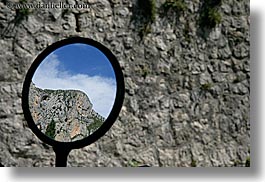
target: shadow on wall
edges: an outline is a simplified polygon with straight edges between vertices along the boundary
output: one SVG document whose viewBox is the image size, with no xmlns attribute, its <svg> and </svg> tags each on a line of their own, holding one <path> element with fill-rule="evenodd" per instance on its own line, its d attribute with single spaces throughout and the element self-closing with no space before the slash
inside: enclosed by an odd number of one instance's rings
<svg viewBox="0 0 265 182">
<path fill-rule="evenodd" d="M 133 4 L 133 8 L 132 12 L 133 14 L 131 19 L 131 23 L 133 23 L 135 28 L 136 33 L 138 30 L 138 34 L 142 40 L 143 38 L 143 37 L 149 33 L 151 33 L 151 24 L 155 21 L 156 11 L 156 5 L 155 0 L 149 0 L 141 1 L 143 0 L 138 0 Z"/>
<path fill-rule="evenodd" d="M 216 27 L 217 25 L 221 23 L 222 19 L 222 17 L 218 9 L 222 4 L 222 0 L 203 0 L 203 2 L 200 8 L 199 13 L 199 25 L 197 31 L 197 35 L 205 39 L 208 37 L 212 29 Z"/>
</svg>

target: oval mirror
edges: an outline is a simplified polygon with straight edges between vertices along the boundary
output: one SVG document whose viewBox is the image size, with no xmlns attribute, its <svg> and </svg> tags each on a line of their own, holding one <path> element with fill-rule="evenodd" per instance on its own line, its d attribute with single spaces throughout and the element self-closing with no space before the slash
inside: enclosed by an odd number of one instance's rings
<svg viewBox="0 0 265 182">
<path fill-rule="evenodd" d="M 22 103 L 24 114 L 29 126 L 36 135 L 43 141 L 53 146 L 56 154 L 66 153 L 66 158 L 71 149 L 84 147 L 94 142 L 106 133 L 115 121 L 121 108 L 124 96 L 124 82 L 121 69 L 115 56 L 103 45 L 93 40 L 85 38 L 75 37 L 57 42 L 45 49 L 36 59 L 31 66 L 26 76 L 23 87 L 23 94 Z"/>
</svg>

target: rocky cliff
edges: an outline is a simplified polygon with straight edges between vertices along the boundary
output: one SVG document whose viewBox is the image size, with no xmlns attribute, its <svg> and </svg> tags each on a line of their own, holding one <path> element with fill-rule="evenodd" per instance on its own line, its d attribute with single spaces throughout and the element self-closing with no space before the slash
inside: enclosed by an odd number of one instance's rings
<svg viewBox="0 0 265 182">
<path fill-rule="evenodd" d="M 27 126 L 23 116 L 21 105 L 21 96 L 22 86 L 27 70 L 38 54 L 54 42 L 72 36 L 88 37 L 100 42 L 110 49 L 116 56 L 122 68 L 125 79 L 126 94 L 124 103 L 118 119 L 108 133 L 94 144 L 79 150 L 72 151 L 68 159 L 68 166 L 135 166 L 139 165 L 164 166 L 245 166 L 250 156 L 250 120 L 249 116 L 250 98 L 250 60 L 249 56 L 250 42 L 249 30 L 250 20 L 249 0 L 224 0 L 220 1 L 196 0 L 183 0 L 165 4 L 167 0 L 155 0 L 146 4 L 139 0 L 83 0 L 79 1 L 71 0 L 59 0 L 68 4 L 87 3 L 90 8 L 76 9 L 32 9 L 28 11 L 16 11 L 7 7 L 6 1 L 0 2 L 0 130 L 0 162 L 6 166 L 49 166 L 54 165 L 54 154 L 51 148 L 39 141 Z"/>
<path fill-rule="evenodd" d="M 44 133 L 48 136 L 58 141 L 69 142 L 82 139 L 88 136 L 101 126 L 105 119 L 97 113 L 92 109 L 93 106 L 86 94 L 80 91 L 76 90 L 56 90 L 42 89 L 38 88 L 33 84 L 31 84 L 29 95 L 29 102 L 31 114 L 34 121 L 38 128 Z"/>
</svg>

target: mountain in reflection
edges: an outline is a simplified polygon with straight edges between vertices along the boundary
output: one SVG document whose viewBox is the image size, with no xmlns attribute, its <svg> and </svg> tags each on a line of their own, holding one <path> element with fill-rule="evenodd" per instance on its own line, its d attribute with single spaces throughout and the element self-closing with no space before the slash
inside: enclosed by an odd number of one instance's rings
<svg viewBox="0 0 265 182">
<path fill-rule="evenodd" d="M 35 123 L 40 130 L 48 136 L 55 140 L 65 142 L 69 142 L 79 140 L 84 138 L 90 135 L 102 125 L 105 119 L 91 108 L 93 106 L 88 97 L 84 92 L 77 90 L 57 90 L 41 89 L 37 87 L 32 83 L 30 88 L 29 95 L 29 104 L 32 117 Z"/>
</svg>

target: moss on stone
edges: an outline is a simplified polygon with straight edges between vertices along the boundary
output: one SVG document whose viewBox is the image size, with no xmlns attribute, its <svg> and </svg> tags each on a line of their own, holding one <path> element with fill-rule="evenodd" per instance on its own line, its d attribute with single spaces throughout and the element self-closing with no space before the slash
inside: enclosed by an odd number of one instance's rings
<svg viewBox="0 0 265 182">
<path fill-rule="evenodd" d="M 213 85 L 210 83 L 206 83 L 201 85 L 201 89 L 205 91 L 209 91 L 212 87 Z"/>
</svg>

